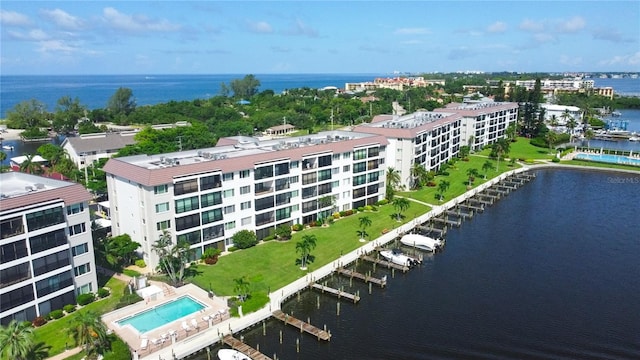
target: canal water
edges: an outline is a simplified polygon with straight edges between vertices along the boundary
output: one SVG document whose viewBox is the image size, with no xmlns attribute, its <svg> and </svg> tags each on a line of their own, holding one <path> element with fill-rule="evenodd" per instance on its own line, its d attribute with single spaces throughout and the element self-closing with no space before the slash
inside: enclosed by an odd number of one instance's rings
<svg viewBox="0 0 640 360">
<path fill-rule="evenodd" d="M 340 301 L 328 295 L 308 290 L 286 302 L 282 310 L 319 327 L 326 325 L 333 335 L 331 342 L 323 342 L 274 320 L 235 335 L 265 354 L 280 359 L 564 359 L 640 359 L 640 239 L 640 174 L 567 170 L 538 170 L 537 178 L 448 233 L 445 251 L 425 259 L 423 265 L 404 274 L 361 264 L 357 265 L 360 272 L 371 271 L 374 276 L 390 275 L 385 289 L 373 287 L 370 294 L 367 285 L 338 276 L 326 279 L 329 285 L 360 294 L 362 298 L 358 305 Z M 192 357 L 199 360 L 208 359 L 204 351 Z M 217 347 L 211 349 L 211 358 L 216 359 Z"/>
</svg>

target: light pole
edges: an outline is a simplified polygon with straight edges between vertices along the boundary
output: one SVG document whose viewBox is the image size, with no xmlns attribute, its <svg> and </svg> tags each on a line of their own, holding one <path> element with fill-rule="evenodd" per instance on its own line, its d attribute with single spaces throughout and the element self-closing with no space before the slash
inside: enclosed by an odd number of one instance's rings
<svg viewBox="0 0 640 360">
<path fill-rule="evenodd" d="M 85 187 L 88 187 L 88 175 L 86 157 L 87 153 L 82 153 L 81 155 L 82 157 L 84 169 L 85 185 Z"/>
</svg>

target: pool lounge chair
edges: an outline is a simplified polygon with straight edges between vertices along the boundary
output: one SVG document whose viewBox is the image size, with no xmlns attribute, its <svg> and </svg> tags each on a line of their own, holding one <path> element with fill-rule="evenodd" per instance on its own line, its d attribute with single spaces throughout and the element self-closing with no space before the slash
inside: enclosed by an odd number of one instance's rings
<svg viewBox="0 0 640 360">
<path fill-rule="evenodd" d="M 181 325 L 183 330 L 188 333 L 189 331 L 193 330 L 187 323 L 186 321 L 182 321 L 182 325 Z"/>
<path fill-rule="evenodd" d="M 148 347 L 148 342 L 149 342 L 148 338 L 144 337 L 141 339 L 141 343 L 140 348 L 142 350 L 146 350 Z"/>
<path fill-rule="evenodd" d="M 199 327 L 196 319 L 194 318 L 193 318 L 189 321 L 191 321 L 191 326 L 196 329 L 199 329 Z"/>
<path fill-rule="evenodd" d="M 163 340 L 159 338 L 152 338 L 151 341 L 151 343 L 157 346 L 161 345 L 163 342 Z"/>
</svg>

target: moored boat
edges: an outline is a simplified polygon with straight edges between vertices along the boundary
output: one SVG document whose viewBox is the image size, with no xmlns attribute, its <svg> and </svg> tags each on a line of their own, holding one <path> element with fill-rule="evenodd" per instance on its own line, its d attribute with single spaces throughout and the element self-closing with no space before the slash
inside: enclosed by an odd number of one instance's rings
<svg viewBox="0 0 640 360">
<path fill-rule="evenodd" d="M 408 267 L 416 266 L 419 262 L 419 260 L 403 254 L 397 250 L 392 250 L 386 249 L 379 252 L 381 256 L 389 262 Z"/>
<path fill-rule="evenodd" d="M 248 356 L 239 351 L 232 349 L 220 349 L 217 354 L 219 359 L 222 360 L 252 360 Z"/>
<path fill-rule="evenodd" d="M 444 241 L 440 239 L 434 239 L 430 237 L 418 234 L 407 234 L 402 237 L 400 241 L 403 245 L 410 246 L 423 250 L 428 251 L 436 251 L 444 245 Z"/>
</svg>

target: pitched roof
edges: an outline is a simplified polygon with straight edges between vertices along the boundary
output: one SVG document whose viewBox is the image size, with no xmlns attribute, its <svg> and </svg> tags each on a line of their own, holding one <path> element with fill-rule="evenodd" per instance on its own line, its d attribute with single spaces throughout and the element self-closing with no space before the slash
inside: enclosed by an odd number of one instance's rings
<svg viewBox="0 0 640 360">
<path fill-rule="evenodd" d="M 66 138 L 62 145 L 63 147 L 68 143 L 72 146 L 77 153 L 92 152 L 97 151 L 118 150 L 124 148 L 126 145 L 135 144 L 134 132 L 128 132 L 126 133 L 108 133 L 88 134 L 75 137 L 70 137 Z"/>
</svg>

